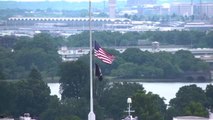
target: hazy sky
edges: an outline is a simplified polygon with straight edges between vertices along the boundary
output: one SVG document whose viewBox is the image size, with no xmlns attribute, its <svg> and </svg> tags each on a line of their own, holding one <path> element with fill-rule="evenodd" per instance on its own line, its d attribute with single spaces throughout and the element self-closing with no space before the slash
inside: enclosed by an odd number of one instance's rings
<svg viewBox="0 0 213 120">
<path fill-rule="evenodd" d="M 0 0 L 1 1 L 17 1 L 21 2 L 32 1 L 36 2 L 37 1 L 64 1 L 73 2 L 77 2 L 88 1 L 90 0 Z M 105 1 L 109 1 L 107 0 L 91 0 L 93 3 L 93 1 L 96 2 Z M 118 0 L 121 1 L 127 1 L 125 0 Z"/>
</svg>

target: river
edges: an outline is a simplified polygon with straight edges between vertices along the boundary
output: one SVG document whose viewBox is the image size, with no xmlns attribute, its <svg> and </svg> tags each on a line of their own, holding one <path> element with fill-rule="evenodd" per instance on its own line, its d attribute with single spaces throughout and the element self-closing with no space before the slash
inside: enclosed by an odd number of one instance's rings
<svg viewBox="0 0 213 120">
<path fill-rule="evenodd" d="M 205 89 L 208 84 L 212 84 L 212 82 L 210 83 L 178 83 L 180 82 L 174 83 L 175 82 L 169 83 L 156 83 L 158 82 L 154 83 L 140 82 L 140 84 L 142 84 L 144 88 L 147 92 L 151 92 L 155 94 L 158 94 L 160 97 L 164 97 L 166 99 L 165 102 L 167 105 L 171 99 L 174 98 L 180 87 L 190 85 L 195 84 L 199 87 L 201 87 L 204 91 Z M 57 95 L 60 99 L 61 97 L 61 95 L 59 93 L 59 85 L 60 87 L 59 83 L 48 83 L 49 88 L 50 86 L 51 91 L 51 95 Z"/>
</svg>

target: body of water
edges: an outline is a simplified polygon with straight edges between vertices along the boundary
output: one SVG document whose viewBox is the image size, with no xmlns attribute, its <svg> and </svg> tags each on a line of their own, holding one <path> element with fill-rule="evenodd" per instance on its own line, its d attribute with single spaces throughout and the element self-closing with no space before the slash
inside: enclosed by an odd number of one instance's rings
<svg viewBox="0 0 213 120">
<path fill-rule="evenodd" d="M 153 92 L 151 93 L 157 94 L 161 97 L 164 97 L 166 99 L 165 102 L 167 105 L 171 99 L 177 97 L 175 96 L 179 89 L 180 88 L 184 86 L 193 85 L 191 84 L 196 84 L 196 85 L 204 90 L 205 90 L 205 89 L 208 84 L 213 84 L 211 83 L 172 83 L 174 82 L 170 83 L 146 83 L 140 82 L 141 86 L 142 84 L 144 88 L 147 92 Z M 59 83 L 48 83 L 49 88 L 50 86 L 51 91 L 51 95 L 57 95 L 60 99 L 61 97 L 61 96 L 59 92 L 59 87 L 60 87 Z"/>
</svg>

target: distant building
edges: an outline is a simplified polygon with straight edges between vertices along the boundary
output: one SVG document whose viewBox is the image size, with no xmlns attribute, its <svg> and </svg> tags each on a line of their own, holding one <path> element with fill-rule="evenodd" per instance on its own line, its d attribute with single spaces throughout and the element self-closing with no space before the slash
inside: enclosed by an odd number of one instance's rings
<svg viewBox="0 0 213 120">
<path fill-rule="evenodd" d="M 0 120 L 14 120 L 14 118 L 0 118 Z"/>
<path fill-rule="evenodd" d="M 213 15 L 213 3 L 195 3 L 197 4 L 189 3 L 174 3 L 170 5 L 170 14 L 173 14 L 185 16 L 189 16 L 193 15 L 198 18 L 208 17 L 212 17 Z"/>
<path fill-rule="evenodd" d="M 186 16 L 190 16 L 194 14 L 192 9 L 193 9 L 191 4 L 181 3 L 173 3 L 175 4 L 171 4 L 170 9 L 170 14 L 173 14 Z"/>
<path fill-rule="evenodd" d="M 213 17 L 213 3 L 202 3 L 201 6 L 201 14 L 205 16 L 205 15 L 209 17 Z"/>
<path fill-rule="evenodd" d="M 70 49 L 65 46 L 61 47 L 58 51 L 58 53 L 61 57 L 63 62 L 64 60 L 65 62 L 68 61 L 74 61 L 78 60 L 78 58 L 89 53 L 89 49 L 88 48 L 84 49 L 86 48 L 80 48 Z"/>
<path fill-rule="evenodd" d="M 139 13 L 138 11 L 138 13 L 144 15 L 153 15 L 160 14 L 158 12 L 160 11 L 160 7 L 159 7 L 152 5 L 144 5 L 146 6 L 142 6 L 138 8 Z"/>
<path fill-rule="evenodd" d="M 156 1 L 158 0 L 127 0 L 127 6 L 131 7 L 135 6 L 139 6 L 147 4 L 156 4 L 157 2 Z"/>
<path fill-rule="evenodd" d="M 109 17 L 111 18 L 115 18 L 116 17 L 115 12 L 116 14 L 116 0 L 110 0 L 108 1 L 109 3 Z"/>
<path fill-rule="evenodd" d="M 159 50 L 160 46 L 160 43 L 156 41 L 155 41 L 153 42 L 152 43 L 152 52 L 159 52 L 160 48 Z"/>
<path fill-rule="evenodd" d="M 25 28 L 33 29 L 38 30 L 80 30 L 88 30 L 89 22 L 89 18 L 75 18 L 65 17 L 67 18 L 59 17 L 12 17 L 8 19 L 7 27 L 17 27 L 18 29 Z M 92 29 L 95 30 L 111 30 L 119 28 L 129 28 L 131 25 L 131 20 L 126 18 L 92 18 L 91 23 Z"/>
<path fill-rule="evenodd" d="M 170 11 L 169 6 L 168 4 L 168 6 L 164 5 L 150 4 L 144 4 L 146 5 L 141 5 L 136 8 L 138 9 L 136 9 L 139 15 L 168 15 L 169 13 L 169 9 Z"/>
<path fill-rule="evenodd" d="M 213 120 L 213 113 L 210 112 L 209 114 L 209 118 L 202 117 L 194 116 L 181 116 L 173 117 L 173 120 Z"/>
<path fill-rule="evenodd" d="M 180 116 L 178 117 L 174 117 L 173 120 L 209 120 L 209 118 L 200 117 L 194 116 Z"/>
<path fill-rule="evenodd" d="M 188 30 L 197 30 L 202 31 L 213 30 L 213 24 L 206 24 L 202 22 L 192 22 L 190 23 L 186 23 L 184 26 L 185 29 Z"/>
</svg>

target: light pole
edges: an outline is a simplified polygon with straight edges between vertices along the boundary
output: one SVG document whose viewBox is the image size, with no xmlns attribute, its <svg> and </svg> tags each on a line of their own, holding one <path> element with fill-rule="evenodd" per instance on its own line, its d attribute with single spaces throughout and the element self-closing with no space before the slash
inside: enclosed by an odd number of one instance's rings
<svg viewBox="0 0 213 120">
<path fill-rule="evenodd" d="M 131 110 L 132 99 L 130 98 L 127 99 L 128 107 L 128 111 L 125 112 L 128 112 L 128 116 L 132 119 L 131 112 L 136 112 L 133 110 Z"/>
</svg>

